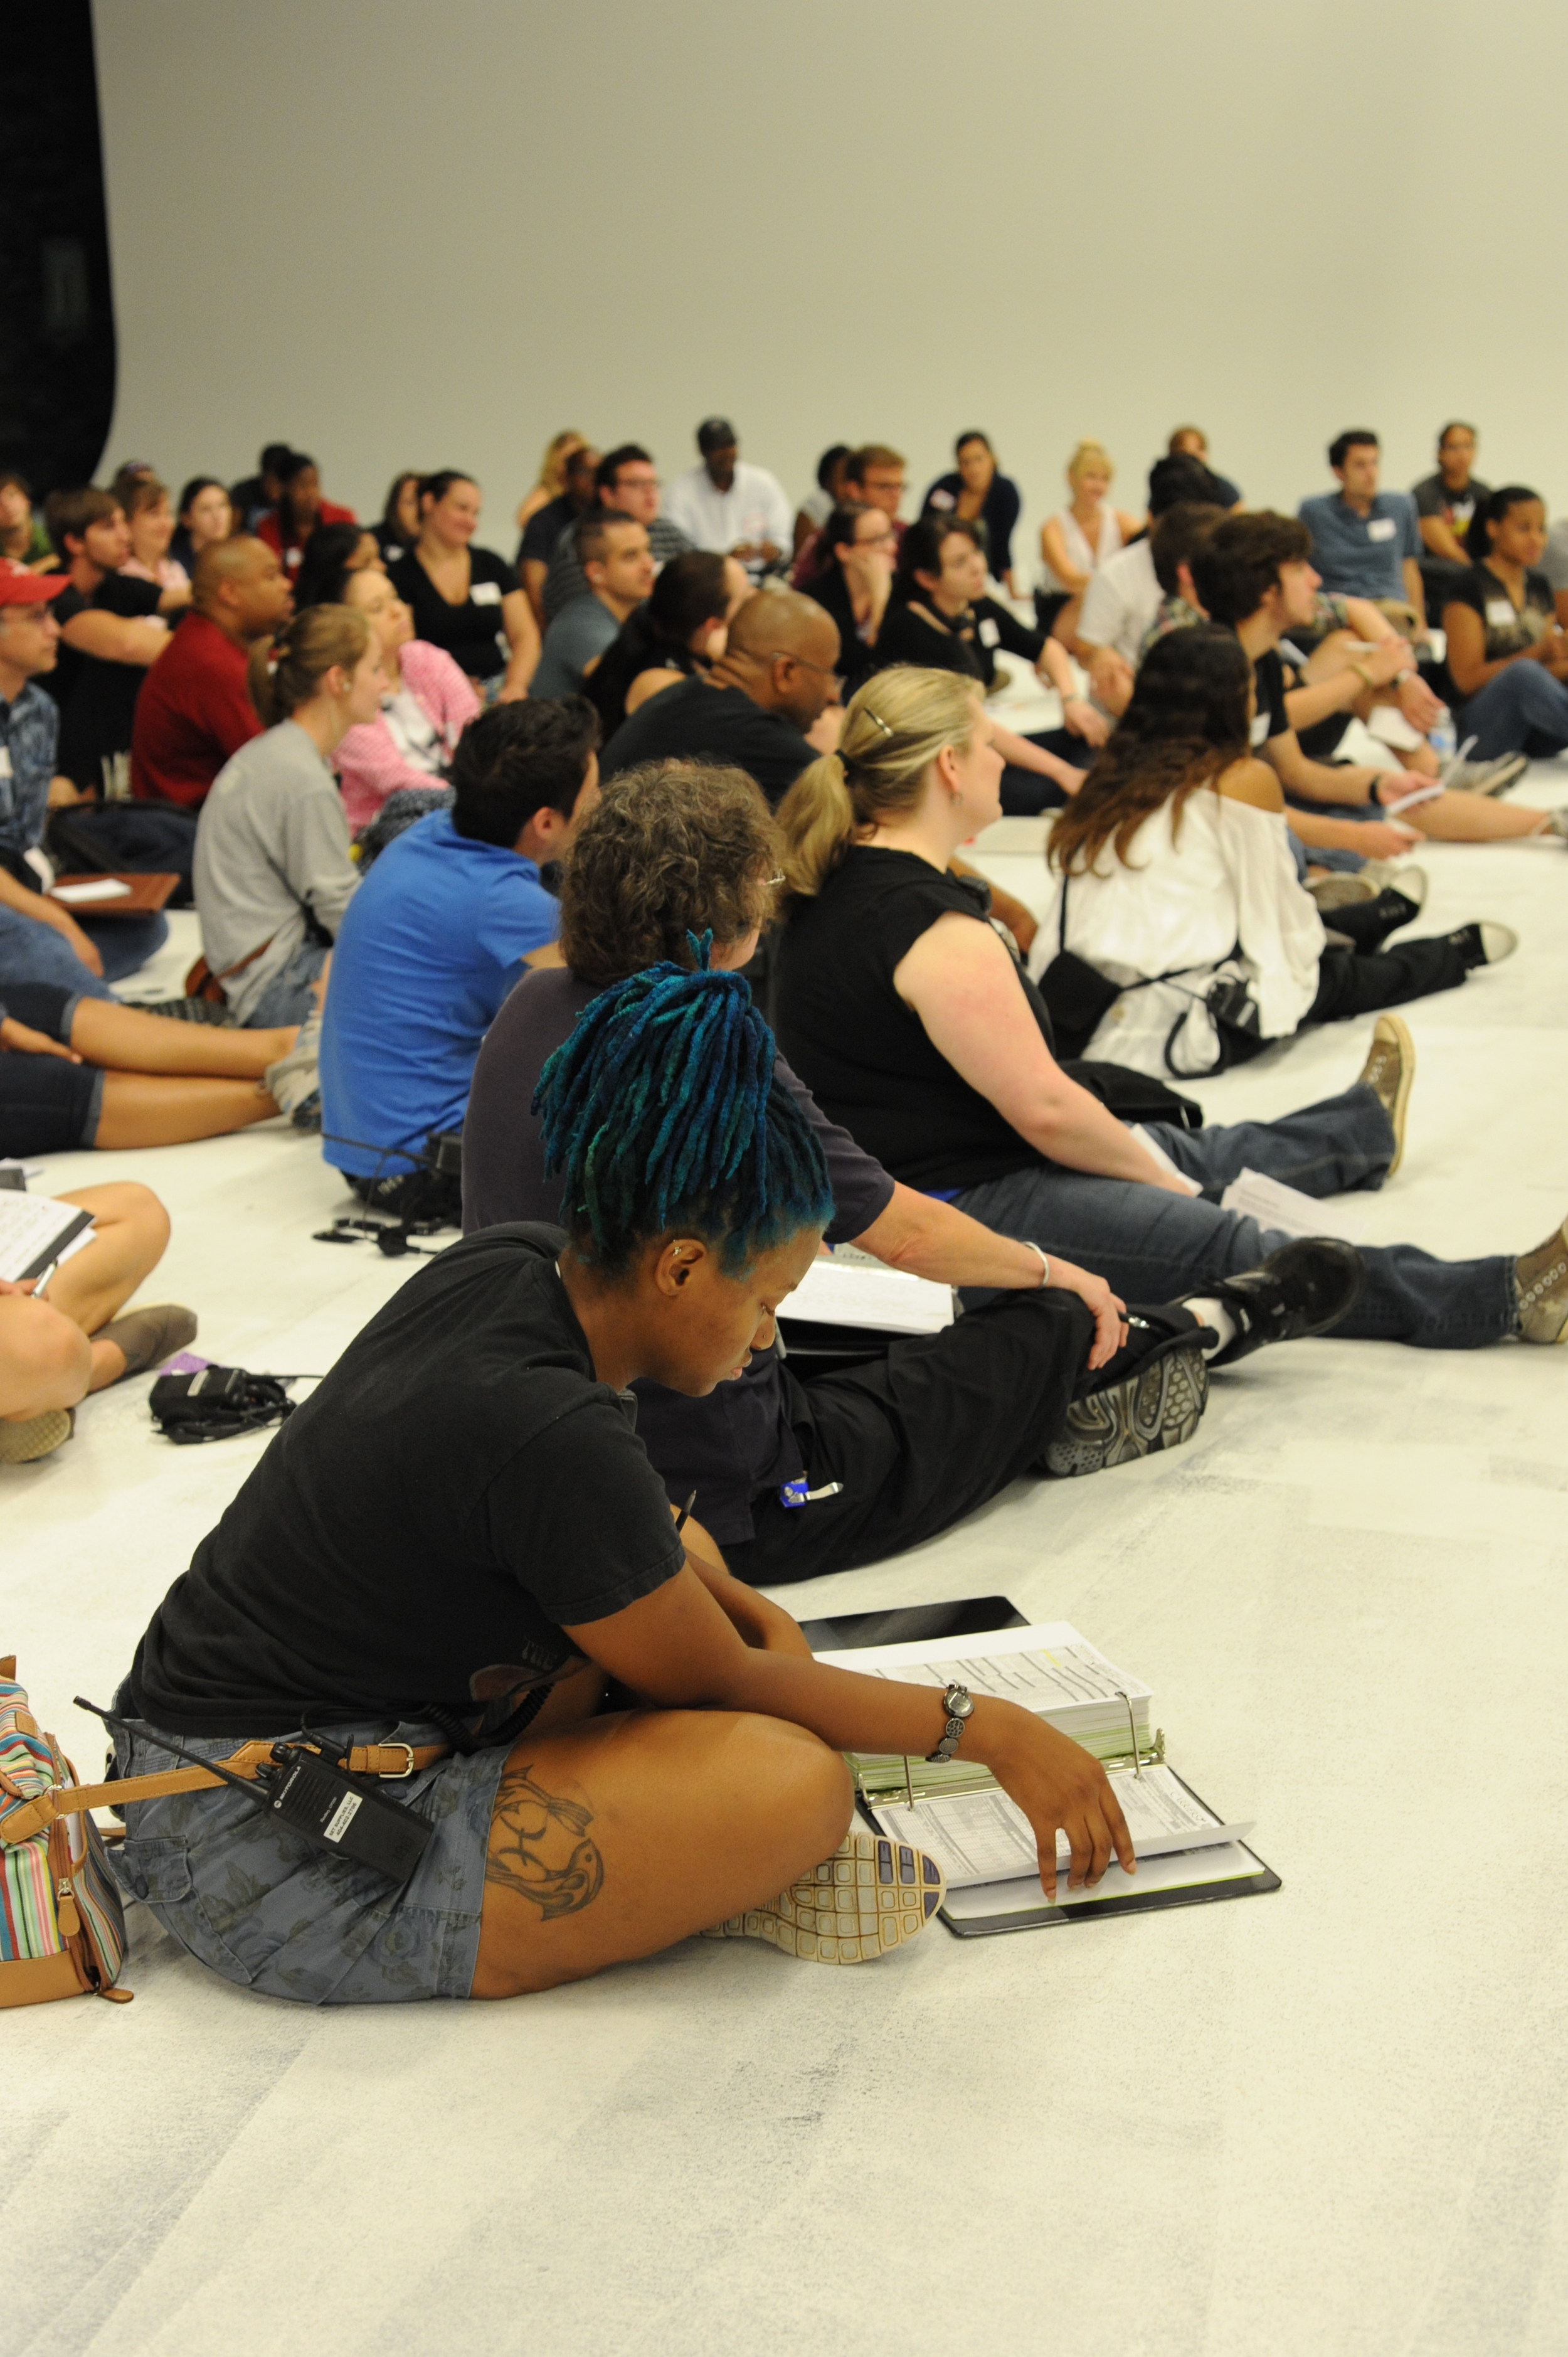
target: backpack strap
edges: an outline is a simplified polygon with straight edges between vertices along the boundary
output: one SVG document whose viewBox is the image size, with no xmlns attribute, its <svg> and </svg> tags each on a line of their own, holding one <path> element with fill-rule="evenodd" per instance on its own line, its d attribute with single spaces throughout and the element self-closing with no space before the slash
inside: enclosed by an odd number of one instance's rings
<svg viewBox="0 0 1568 2357">
<path fill-rule="evenodd" d="M 60 1817 L 102 1807 L 121 1807 L 185 1792 L 220 1787 L 223 1778 L 201 1768 L 188 1767 L 99 1784 L 50 1788 L 0 1818 L 0 1844 L 15 1846 Z M 451 1745 L 416 1747 L 396 1743 L 351 1747 L 345 1764 L 349 1772 L 403 1780 L 450 1756 Z M 272 1740 L 260 1739 L 246 1743 L 217 1765 L 249 1781 L 254 1781 L 261 1767 L 271 1760 Z"/>
</svg>

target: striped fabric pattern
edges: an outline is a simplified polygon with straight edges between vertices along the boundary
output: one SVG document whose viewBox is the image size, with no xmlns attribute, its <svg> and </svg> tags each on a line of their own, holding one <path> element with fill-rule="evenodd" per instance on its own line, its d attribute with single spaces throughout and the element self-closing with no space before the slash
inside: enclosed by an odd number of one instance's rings
<svg viewBox="0 0 1568 2357">
<path fill-rule="evenodd" d="M 58 1929 L 48 1856 L 47 1831 L 15 1847 L 0 1847 L 0 1963 L 60 1953 L 66 1944 Z M 57 1781 L 49 1746 L 41 1736 L 25 1732 L 17 1719 L 30 1719 L 26 1693 L 12 1681 L 0 1681 L 0 1818 Z"/>
</svg>

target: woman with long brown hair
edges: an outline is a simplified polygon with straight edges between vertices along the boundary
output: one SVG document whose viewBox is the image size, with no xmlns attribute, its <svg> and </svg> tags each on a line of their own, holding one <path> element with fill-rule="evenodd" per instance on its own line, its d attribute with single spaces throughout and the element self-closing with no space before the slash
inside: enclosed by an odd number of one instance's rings
<svg viewBox="0 0 1568 2357">
<path fill-rule="evenodd" d="M 1233 630 L 1207 623 L 1171 633 L 1148 651 L 1125 715 L 1052 835 L 1047 857 L 1063 879 L 1056 907 L 1037 933 L 1031 963 L 1041 973 L 1066 951 L 1105 980 L 1105 1003 L 1087 1049 L 1150 1073 L 1193 1079 L 1244 1059 L 1305 1023 L 1350 1018 L 1458 985 L 1472 969 L 1510 954 L 1518 939 L 1504 926 L 1472 922 L 1444 937 L 1381 944 L 1418 912 L 1398 891 L 1334 915 L 1352 946 L 1328 945 L 1316 905 L 1298 881 L 1278 777 L 1249 749 L 1254 706 L 1251 665 Z"/>
<path fill-rule="evenodd" d="M 851 699 L 838 751 L 805 770 L 779 811 L 790 907 L 779 957 L 778 1027 L 783 1052 L 822 1109 L 902 1182 L 951 1200 L 985 1224 L 1098 1271 L 1122 1298 L 1188 1302 L 1220 1337 L 1224 1361 L 1273 1340 L 1324 1330 L 1444 1347 L 1468 1347 L 1517 1332 L 1552 1341 L 1568 1324 L 1568 1290 L 1548 1308 L 1530 1296 L 1559 1240 L 1517 1264 L 1501 1256 L 1449 1265 L 1405 1244 L 1366 1250 L 1359 1258 L 1330 1241 L 1294 1243 L 1218 1205 L 1218 1195 L 1247 1167 L 1318 1197 L 1380 1184 L 1399 1157 L 1414 1053 L 1402 1024 L 1380 1025 L 1362 1075 L 1342 1096 L 1270 1123 L 1186 1128 L 1195 1108 L 1144 1078 L 1111 1065 L 1058 1063 L 1046 1006 L 949 861 L 959 845 L 996 819 L 1002 761 L 975 684 L 950 673 L 910 669 L 879 674 Z"/>
</svg>

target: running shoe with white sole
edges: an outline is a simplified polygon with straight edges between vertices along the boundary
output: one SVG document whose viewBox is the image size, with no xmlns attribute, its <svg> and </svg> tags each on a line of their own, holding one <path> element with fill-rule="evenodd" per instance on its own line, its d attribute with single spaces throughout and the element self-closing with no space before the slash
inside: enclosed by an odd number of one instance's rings
<svg viewBox="0 0 1568 2357">
<path fill-rule="evenodd" d="M 0 1421 L 0 1464 L 31 1464 L 52 1453 L 71 1437 L 74 1427 L 74 1410 L 49 1410 L 22 1421 Z"/>
<path fill-rule="evenodd" d="M 748 1938 L 763 1941 L 799 1959 L 831 1964 L 854 1964 L 874 1960 L 913 1939 L 927 1928 L 945 1898 L 945 1880 L 938 1863 L 921 1851 L 865 1830 L 851 1830 L 833 1855 L 768 1903 L 703 1930 L 706 1938 Z"/>
<path fill-rule="evenodd" d="M 1529 757 L 1521 752 L 1486 761 L 1460 761 L 1452 774 L 1445 773 L 1443 781 L 1447 788 L 1491 797 L 1502 794 L 1521 777 L 1529 767 Z"/>
</svg>

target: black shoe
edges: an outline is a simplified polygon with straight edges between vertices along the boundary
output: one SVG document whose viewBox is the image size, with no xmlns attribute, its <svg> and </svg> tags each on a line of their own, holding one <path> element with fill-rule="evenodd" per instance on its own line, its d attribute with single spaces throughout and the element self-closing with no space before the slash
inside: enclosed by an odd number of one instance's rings
<svg viewBox="0 0 1568 2357">
<path fill-rule="evenodd" d="M 1359 1252 L 1348 1243 L 1331 1237 L 1291 1240 L 1255 1268 L 1219 1281 L 1205 1290 L 1227 1308 L 1238 1326 L 1237 1335 L 1208 1362 L 1213 1369 L 1232 1364 L 1268 1344 L 1320 1334 L 1337 1325 L 1358 1302 L 1365 1285 L 1365 1264 Z"/>
<path fill-rule="evenodd" d="M 1047 1446 L 1043 1461 L 1049 1473 L 1069 1477 L 1090 1473 L 1179 1446 L 1195 1435 L 1208 1401 L 1208 1371 L 1200 1345 L 1215 1337 L 1191 1312 L 1177 1304 L 1167 1308 L 1134 1310 L 1129 1317 L 1129 1340 L 1102 1369 L 1084 1375 L 1069 1407 L 1063 1432 Z"/>
<path fill-rule="evenodd" d="M 1511 955 L 1519 945 L 1519 935 L 1510 928 L 1496 921 L 1481 920 L 1458 928 L 1445 938 L 1461 952 L 1467 972 L 1485 964 L 1496 964 Z"/>
</svg>

